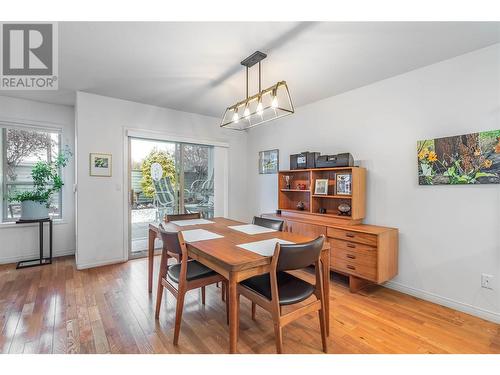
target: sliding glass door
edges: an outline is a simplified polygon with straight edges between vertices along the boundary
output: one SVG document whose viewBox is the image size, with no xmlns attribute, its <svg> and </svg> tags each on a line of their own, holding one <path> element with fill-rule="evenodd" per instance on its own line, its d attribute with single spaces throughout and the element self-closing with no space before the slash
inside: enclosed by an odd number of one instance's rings
<svg viewBox="0 0 500 375">
<path fill-rule="evenodd" d="M 213 217 L 214 211 L 214 148 L 210 146 L 129 137 L 129 213 L 130 253 L 131 257 L 142 256 L 147 248 L 148 223 L 163 220 L 165 215 L 183 213 L 192 213 L 199 212 L 205 218 Z"/>
</svg>

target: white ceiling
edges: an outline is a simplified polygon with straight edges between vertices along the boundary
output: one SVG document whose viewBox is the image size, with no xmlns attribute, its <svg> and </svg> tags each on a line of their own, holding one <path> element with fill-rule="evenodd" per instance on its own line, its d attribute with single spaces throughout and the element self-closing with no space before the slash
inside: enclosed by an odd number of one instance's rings
<svg viewBox="0 0 500 375">
<path fill-rule="evenodd" d="M 287 81 L 295 105 L 300 106 L 424 66 L 500 42 L 500 22 L 430 22 L 291 23 L 132 23 L 113 22 L 92 23 L 65 22 L 59 24 L 59 91 L 15 92 L 0 91 L 0 95 L 14 96 L 46 102 L 73 105 L 78 90 L 196 113 L 220 117 L 225 108 L 245 96 L 245 71 L 239 62 L 257 49 L 269 54 L 263 64 L 263 87 L 267 87 L 279 80 Z M 252 69 L 250 93 L 256 92 L 256 69 Z"/>
</svg>

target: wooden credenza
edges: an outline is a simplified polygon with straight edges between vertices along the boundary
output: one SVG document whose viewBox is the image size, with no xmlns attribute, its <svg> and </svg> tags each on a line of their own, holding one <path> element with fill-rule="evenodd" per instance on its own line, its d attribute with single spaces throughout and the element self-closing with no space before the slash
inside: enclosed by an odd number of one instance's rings
<svg viewBox="0 0 500 375">
<path fill-rule="evenodd" d="M 325 220 L 321 218 L 316 218 L 311 215 L 284 212 L 280 215 L 272 214 L 264 214 L 265 217 L 278 218 L 285 221 L 285 231 L 311 236 L 325 235 L 330 243 L 330 266 L 331 270 L 348 276 L 350 289 L 354 293 L 365 286 L 373 283 L 380 284 L 386 282 L 398 274 L 398 229 L 364 224 L 346 224 L 333 220 Z"/>
</svg>

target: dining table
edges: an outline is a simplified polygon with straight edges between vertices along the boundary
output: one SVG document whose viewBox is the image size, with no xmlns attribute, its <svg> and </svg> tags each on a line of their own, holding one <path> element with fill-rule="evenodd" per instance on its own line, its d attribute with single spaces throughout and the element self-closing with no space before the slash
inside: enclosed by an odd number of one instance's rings
<svg viewBox="0 0 500 375">
<path fill-rule="evenodd" d="M 165 230 L 172 231 L 186 231 L 196 229 L 203 229 L 223 237 L 186 242 L 189 258 L 196 260 L 218 273 L 228 280 L 229 320 L 229 353 L 237 353 L 237 346 L 239 323 L 239 302 L 237 292 L 237 285 L 242 281 L 251 277 L 270 272 L 272 256 L 265 256 L 237 246 L 243 244 L 270 239 L 278 239 L 298 243 L 310 241 L 314 238 L 295 233 L 277 231 L 255 234 L 248 234 L 229 227 L 246 224 L 229 218 L 218 217 L 209 219 L 204 224 L 189 225 L 178 225 L 172 222 L 161 223 Z M 325 240 L 320 258 L 322 270 L 322 278 L 324 294 L 327 336 L 329 333 L 330 255 L 330 244 Z M 153 281 L 154 253 L 155 238 L 160 238 L 159 223 L 150 223 L 149 227 L 148 240 L 148 292 L 152 293 Z"/>
</svg>

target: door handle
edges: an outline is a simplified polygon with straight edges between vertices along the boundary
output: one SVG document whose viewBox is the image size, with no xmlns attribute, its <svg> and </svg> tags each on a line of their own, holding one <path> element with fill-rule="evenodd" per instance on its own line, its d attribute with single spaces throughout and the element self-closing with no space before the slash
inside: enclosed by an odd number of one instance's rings
<svg viewBox="0 0 500 375">
<path fill-rule="evenodd" d="M 347 265 L 347 268 L 353 270 L 357 269 L 355 267 L 351 265 Z"/>
<path fill-rule="evenodd" d="M 354 238 L 354 234 L 348 233 L 346 233 L 346 237 L 353 238 Z"/>
<path fill-rule="evenodd" d="M 356 256 L 351 254 L 347 254 L 346 257 L 350 259 L 356 259 Z"/>
<path fill-rule="evenodd" d="M 351 248 L 355 248 L 356 246 L 355 245 L 351 243 L 347 243 L 347 247 Z"/>
</svg>

